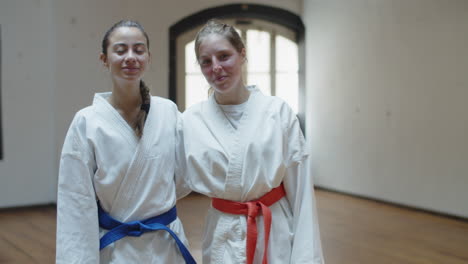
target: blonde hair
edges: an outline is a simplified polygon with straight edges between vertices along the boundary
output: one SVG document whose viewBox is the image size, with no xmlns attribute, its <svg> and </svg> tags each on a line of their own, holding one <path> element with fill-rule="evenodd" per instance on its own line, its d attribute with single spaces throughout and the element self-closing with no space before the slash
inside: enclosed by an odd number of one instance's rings
<svg viewBox="0 0 468 264">
<path fill-rule="evenodd" d="M 214 19 L 210 19 L 204 26 L 197 34 L 195 40 L 195 53 L 198 60 L 199 54 L 199 48 L 204 38 L 212 34 L 217 34 L 222 36 L 229 41 L 232 46 L 240 53 L 245 47 L 243 40 L 233 26 L 221 22 L 221 21 Z"/>
</svg>

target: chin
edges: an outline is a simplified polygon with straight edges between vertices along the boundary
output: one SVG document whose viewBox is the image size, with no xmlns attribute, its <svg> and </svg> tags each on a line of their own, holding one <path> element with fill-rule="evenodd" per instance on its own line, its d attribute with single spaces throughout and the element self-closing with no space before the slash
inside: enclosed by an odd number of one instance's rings
<svg viewBox="0 0 468 264">
<path fill-rule="evenodd" d="M 142 78 L 141 77 L 140 75 L 126 75 L 128 76 L 124 76 L 124 79 L 128 81 L 138 81 Z"/>
<path fill-rule="evenodd" d="M 138 84 L 139 86 L 139 82 L 141 79 L 136 77 L 132 78 L 128 77 L 122 77 L 120 78 L 116 81 L 122 85 L 131 85 Z"/>
<path fill-rule="evenodd" d="M 233 90 L 233 87 L 219 87 L 212 85 L 214 86 L 212 86 L 215 91 L 220 94 L 224 94 L 229 93 Z"/>
</svg>

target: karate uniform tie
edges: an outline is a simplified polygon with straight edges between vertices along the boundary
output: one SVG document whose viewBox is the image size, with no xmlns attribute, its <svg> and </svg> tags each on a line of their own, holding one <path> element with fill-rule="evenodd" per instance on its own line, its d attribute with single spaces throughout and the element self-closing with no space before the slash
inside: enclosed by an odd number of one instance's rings
<svg viewBox="0 0 468 264">
<path fill-rule="evenodd" d="M 262 264 L 267 264 L 267 251 L 272 218 L 271 217 L 271 211 L 269 207 L 270 206 L 285 196 L 286 192 L 282 183 L 279 187 L 275 188 L 260 198 L 260 199 L 243 203 L 216 198 L 212 198 L 212 206 L 218 210 L 227 213 L 243 215 L 246 215 L 247 219 L 247 233 L 246 250 L 247 264 L 251 264 L 253 263 L 257 240 L 258 234 L 256 222 L 256 218 L 260 212 L 263 214 L 264 220 L 264 251 Z"/>
<path fill-rule="evenodd" d="M 138 237 L 147 232 L 162 230 L 169 232 L 174 239 L 187 264 L 197 264 L 188 250 L 183 243 L 171 229 L 166 226 L 177 219 L 177 211 L 175 206 L 170 210 L 160 215 L 141 221 L 132 221 L 127 223 L 123 223 L 113 218 L 101 208 L 99 201 L 98 203 L 98 209 L 99 223 L 100 227 L 109 230 L 100 240 L 100 250 L 112 243 L 127 236 L 134 236 Z"/>
</svg>

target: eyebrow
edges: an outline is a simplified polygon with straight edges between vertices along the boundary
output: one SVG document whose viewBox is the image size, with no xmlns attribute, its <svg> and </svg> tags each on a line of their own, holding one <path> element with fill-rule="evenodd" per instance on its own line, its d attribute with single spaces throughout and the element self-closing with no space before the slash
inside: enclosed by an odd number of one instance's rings
<svg viewBox="0 0 468 264">
<path fill-rule="evenodd" d="M 221 49 L 216 51 L 215 50 L 214 54 L 227 53 L 231 53 L 233 52 L 229 49 Z M 201 58 L 202 57 L 210 57 L 210 55 L 202 54 L 201 53 L 199 57 Z"/>
<path fill-rule="evenodd" d="M 128 44 L 120 42 L 116 43 L 113 44 L 114 47 L 123 46 L 128 46 Z M 146 43 L 142 42 L 136 42 L 138 43 L 134 43 L 133 46 L 146 46 Z"/>
</svg>

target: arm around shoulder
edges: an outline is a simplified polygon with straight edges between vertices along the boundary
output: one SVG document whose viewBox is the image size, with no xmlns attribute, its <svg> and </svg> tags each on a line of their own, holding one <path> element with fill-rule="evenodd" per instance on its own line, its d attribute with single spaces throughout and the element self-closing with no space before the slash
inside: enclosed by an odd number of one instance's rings
<svg viewBox="0 0 468 264">
<path fill-rule="evenodd" d="M 182 116 L 178 111 L 177 114 L 176 137 L 176 144 L 175 157 L 176 161 L 175 175 L 176 195 L 178 200 L 188 195 L 191 191 L 189 184 L 189 179 L 187 173 L 187 169 L 185 155 L 185 149 L 183 131 L 183 123 Z"/>
</svg>

